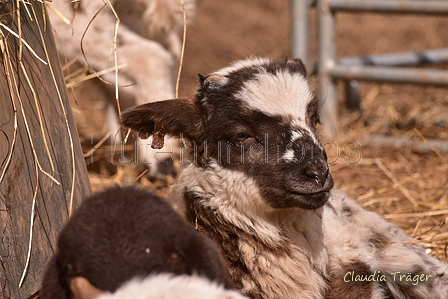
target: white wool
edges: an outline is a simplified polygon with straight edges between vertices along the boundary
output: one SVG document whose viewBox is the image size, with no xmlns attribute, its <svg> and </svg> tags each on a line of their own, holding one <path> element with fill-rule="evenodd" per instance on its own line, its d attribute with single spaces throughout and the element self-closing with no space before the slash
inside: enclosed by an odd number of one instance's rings
<svg viewBox="0 0 448 299">
<path fill-rule="evenodd" d="M 214 74 L 218 74 L 224 76 L 225 76 L 233 72 L 243 68 L 250 67 L 256 67 L 260 65 L 269 63 L 272 61 L 271 60 L 267 58 L 258 57 L 252 59 L 240 60 L 235 62 L 231 65 L 227 67 L 221 69 L 215 72 L 214 73 Z"/>
<path fill-rule="evenodd" d="M 201 298 L 214 299 L 241 299 L 248 298 L 236 291 L 224 289 L 224 287 L 199 276 L 195 275 L 190 276 L 186 275 L 175 276 L 171 274 L 160 274 L 147 277 L 143 279 L 139 278 L 135 278 L 124 284 L 113 293 L 107 293 L 97 298 L 98 299 L 185 299 L 197 299 Z"/>
<path fill-rule="evenodd" d="M 252 109 L 261 111 L 269 115 L 275 116 L 279 115 L 284 117 L 290 116 L 294 119 L 301 122 L 305 120 L 307 113 L 307 106 L 312 96 L 312 90 L 307 79 L 302 75 L 298 73 L 292 74 L 285 70 L 273 74 L 266 72 L 257 73 L 254 78 L 245 82 L 243 88 L 236 96 L 242 100 Z M 302 123 L 302 126 L 307 126 Z"/>
</svg>

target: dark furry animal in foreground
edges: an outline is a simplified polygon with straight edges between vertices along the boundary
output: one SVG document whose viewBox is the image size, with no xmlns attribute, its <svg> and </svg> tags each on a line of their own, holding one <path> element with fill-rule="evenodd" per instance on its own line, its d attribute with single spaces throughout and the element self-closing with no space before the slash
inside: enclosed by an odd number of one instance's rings
<svg viewBox="0 0 448 299">
<path fill-rule="evenodd" d="M 97 296 L 81 294 L 91 287 L 99 292 L 114 292 L 126 282 L 162 273 L 174 276 L 186 275 L 205 278 L 217 285 L 232 288 L 228 272 L 220 255 L 219 249 L 206 237 L 195 230 L 193 226 L 183 221 L 167 202 L 152 194 L 133 187 L 115 187 L 88 198 L 74 214 L 59 235 L 57 251 L 49 262 L 44 276 L 41 297 L 45 299 L 86 298 L 97 298 Z"/>
</svg>

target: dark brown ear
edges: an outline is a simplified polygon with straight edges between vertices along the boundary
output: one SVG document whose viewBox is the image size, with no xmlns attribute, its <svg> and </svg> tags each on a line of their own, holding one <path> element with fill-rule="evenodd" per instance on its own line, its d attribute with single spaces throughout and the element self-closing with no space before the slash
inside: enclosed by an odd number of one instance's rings
<svg viewBox="0 0 448 299">
<path fill-rule="evenodd" d="M 133 130 L 139 132 L 140 137 L 148 137 L 151 135 L 160 135 L 154 137 L 154 139 L 163 137 L 163 135 L 167 134 L 177 138 L 183 133 L 183 137 L 192 141 L 200 141 L 201 137 L 205 133 L 204 116 L 202 111 L 198 104 L 192 99 L 188 98 L 178 99 L 168 100 L 145 104 L 129 109 L 122 114 L 121 121 L 124 126 Z"/>
<path fill-rule="evenodd" d="M 299 69 L 300 69 L 304 76 L 305 77 L 307 77 L 308 74 L 307 73 L 306 67 L 303 62 L 300 58 L 290 58 L 292 59 L 287 59 L 288 62 L 291 62 L 297 64 Z"/>
</svg>

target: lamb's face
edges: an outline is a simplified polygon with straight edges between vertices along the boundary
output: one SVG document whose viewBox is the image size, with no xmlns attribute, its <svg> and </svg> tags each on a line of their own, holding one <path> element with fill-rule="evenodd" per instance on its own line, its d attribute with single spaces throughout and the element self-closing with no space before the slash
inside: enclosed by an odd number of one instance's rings
<svg viewBox="0 0 448 299">
<path fill-rule="evenodd" d="M 161 134 L 169 134 L 178 137 L 182 134 L 183 139 L 189 141 L 194 155 L 192 160 L 199 167 L 208 167 L 213 164 L 219 164 L 226 169 L 243 173 L 255 181 L 265 201 L 275 208 L 300 207 L 306 209 L 315 209 L 323 206 L 328 199 L 333 183 L 326 160 L 326 154 L 316 135 L 316 124 L 319 119 L 319 101 L 307 79 L 305 69 L 301 61 L 287 61 L 273 62 L 267 59 L 252 59 L 238 62 L 231 66 L 218 71 L 206 77 L 200 76 L 200 87 L 194 99 L 178 99 L 145 104 L 127 111 L 121 116 L 124 125 L 144 134 L 153 134 L 160 139 Z"/>
<path fill-rule="evenodd" d="M 321 207 L 328 199 L 330 190 L 333 186 L 333 180 L 329 171 L 325 150 L 319 141 L 316 132 L 316 125 L 319 120 L 319 101 L 307 79 L 303 64 L 299 61 L 272 62 L 264 59 L 241 61 L 232 66 L 221 70 L 201 79 L 201 86 L 196 98 L 200 103 L 206 116 L 204 152 L 199 151 L 203 161 L 222 164 L 225 168 L 243 172 L 254 179 L 257 183 L 265 200 L 274 208 L 298 207 L 309 209 Z"/>
</svg>

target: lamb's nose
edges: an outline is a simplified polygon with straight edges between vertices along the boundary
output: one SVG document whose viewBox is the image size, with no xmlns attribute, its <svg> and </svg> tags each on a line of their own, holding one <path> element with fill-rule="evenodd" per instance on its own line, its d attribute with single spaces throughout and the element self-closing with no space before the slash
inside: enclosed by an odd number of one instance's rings
<svg viewBox="0 0 448 299">
<path fill-rule="evenodd" d="M 316 171 L 311 169 L 307 169 L 305 172 L 305 175 L 310 178 L 315 180 L 316 182 L 316 183 L 324 185 L 328 177 L 329 171 L 329 169 L 327 169 L 324 173 L 320 173 Z"/>
</svg>

